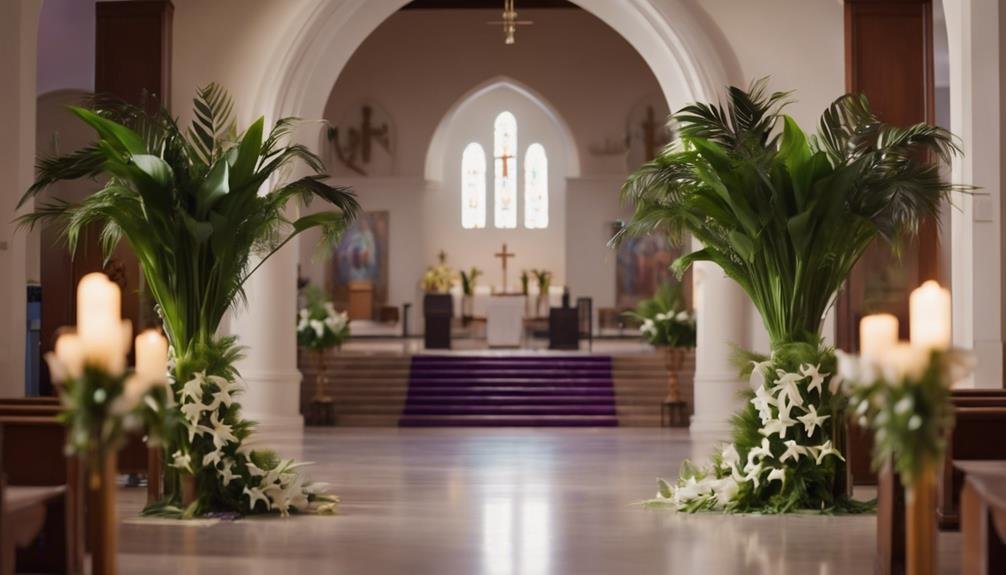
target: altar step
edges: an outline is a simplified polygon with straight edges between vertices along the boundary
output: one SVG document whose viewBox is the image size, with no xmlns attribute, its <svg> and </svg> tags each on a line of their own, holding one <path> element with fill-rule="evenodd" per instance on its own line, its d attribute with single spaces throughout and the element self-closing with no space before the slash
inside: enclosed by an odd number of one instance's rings
<svg viewBox="0 0 1006 575">
<path fill-rule="evenodd" d="M 399 425 L 407 427 L 424 426 L 540 426 L 551 425 L 588 426 L 617 426 L 610 357 L 581 355 L 561 356 L 544 356 L 536 354 L 492 357 L 480 356 L 413 356 L 411 364 L 409 390 Z"/>
<path fill-rule="evenodd" d="M 468 381 L 458 382 L 458 377 L 447 378 L 453 384 L 438 384 L 412 390 L 416 401 L 425 401 L 429 398 L 461 398 L 462 403 L 473 405 L 471 396 L 477 396 L 486 402 L 502 405 L 516 405 L 505 398 L 535 397 L 543 402 L 558 398 L 565 404 L 574 399 L 588 402 L 591 397 L 608 397 L 614 392 L 615 416 L 620 426 L 657 426 L 660 422 L 660 404 L 666 392 L 666 374 L 661 356 L 655 353 L 617 356 L 610 359 L 613 386 L 557 384 L 558 378 L 540 378 L 530 387 L 509 377 L 499 378 L 479 377 L 478 386 L 468 371 Z M 355 426 L 396 426 L 402 414 L 409 391 L 409 377 L 411 356 L 392 353 L 332 352 L 328 358 L 330 378 L 329 395 L 334 398 L 338 425 Z M 314 356 L 303 355 L 300 365 L 303 375 L 301 402 L 304 409 L 314 394 L 316 369 Z M 509 414 L 502 418 L 484 415 L 459 416 L 462 425 L 525 425 L 526 419 Z M 682 392 L 691 405 L 693 361 L 689 356 L 681 373 Z M 542 425 L 571 425 L 569 416 L 545 417 L 535 412 Z M 564 356 L 545 356 L 537 359 L 566 361 Z M 482 359 L 483 365 L 494 359 Z M 598 425 L 592 420 L 584 425 Z M 528 371 L 526 365 L 519 368 Z"/>
</svg>

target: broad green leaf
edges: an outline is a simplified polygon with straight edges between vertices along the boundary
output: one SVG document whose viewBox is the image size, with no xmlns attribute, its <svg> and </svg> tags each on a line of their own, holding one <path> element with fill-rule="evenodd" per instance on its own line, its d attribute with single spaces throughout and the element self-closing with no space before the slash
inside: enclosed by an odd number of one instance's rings
<svg viewBox="0 0 1006 575">
<path fill-rule="evenodd" d="M 217 161 L 200 186 L 197 192 L 197 213 L 200 217 L 205 216 L 215 203 L 228 194 L 229 190 L 228 174 L 229 170 L 227 162 L 222 159 Z"/>
<path fill-rule="evenodd" d="M 729 234 L 731 244 L 734 249 L 745 261 L 750 262 L 753 260 L 756 249 L 754 241 L 742 232 L 733 229 Z"/>
<path fill-rule="evenodd" d="M 197 243 L 203 243 L 212 236 L 214 230 L 212 224 L 208 222 L 201 222 L 196 220 L 186 213 L 182 213 L 182 217 L 185 227 Z"/>
<path fill-rule="evenodd" d="M 159 187 L 168 189 L 172 186 L 173 180 L 173 172 L 171 166 L 157 156 L 145 154 L 135 154 L 130 157 L 131 162 L 140 170 L 150 178 Z"/>
<path fill-rule="evenodd" d="M 812 210 L 809 209 L 789 219 L 787 223 L 787 227 L 793 244 L 798 253 L 805 253 L 809 245 L 813 223 L 812 218 Z"/>
<path fill-rule="evenodd" d="M 237 149 L 237 154 L 230 171 L 230 179 L 231 187 L 235 188 L 243 186 L 250 178 L 253 173 L 259 159 L 262 145 L 264 118 L 261 117 L 247 129 Z"/>
<path fill-rule="evenodd" d="M 89 110 L 80 107 L 70 106 L 70 111 L 79 117 L 97 131 L 100 137 L 109 142 L 116 144 L 119 152 L 129 154 L 145 154 L 147 150 L 142 138 L 132 130 L 120 124 L 104 118 Z"/>
</svg>

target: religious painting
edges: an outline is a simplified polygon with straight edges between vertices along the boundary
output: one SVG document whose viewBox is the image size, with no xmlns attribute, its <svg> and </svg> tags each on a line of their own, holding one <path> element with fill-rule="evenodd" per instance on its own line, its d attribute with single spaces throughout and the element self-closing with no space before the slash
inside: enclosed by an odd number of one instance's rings
<svg viewBox="0 0 1006 575">
<path fill-rule="evenodd" d="M 659 286 L 668 281 L 676 279 L 670 267 L 674 260 L 681 255 L 681 249 L 669 246 L 666 238 L 658 236 L 627 237 L 619 244 L 616 254 L 616 307 L 620 310 L 632 309 L 642 300 L 652 297 Z M 614 233 L 622 226 L 619 221 L 612 225 Z"/>
<path fill-rule="evenodd" d="M 350 297 L 350 287 L 369 286 L 375 306 L 387 304 L 389 276 L 388 272 L 389 212 L 384 211 L 362 213 L 344 233 L 332 255 L 329 274 L 329 289 L 336 304 L 348 305 Z"/>
</svg>

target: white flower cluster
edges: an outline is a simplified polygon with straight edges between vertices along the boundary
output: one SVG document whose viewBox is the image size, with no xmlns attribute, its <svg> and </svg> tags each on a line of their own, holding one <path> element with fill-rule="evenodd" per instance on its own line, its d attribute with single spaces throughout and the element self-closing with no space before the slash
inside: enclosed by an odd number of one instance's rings
<svg viewBox="0 0 1006 575">
<path fill-rule="evenodd" d="M 640 328 L 641 334 L 649 336 L 657 333 L 657 324 L 661 322 L 670 321 L 674 321 L 680 323 L 687 323 L 692 321 L 692 315 L 687 311 L 680 311 L 676 313 L 670 312 L 656 314 L 653 318 L 645 318 Z"/>
<path fill-rule="evenodd" d="M 312 318 L 310 308 L 302 308 L 299 312 L 299 319 L 297 327 L 298 333 L 304 333 L 313 332 L 314 336 L 318 339 L 325 337 L 326 333 L 339 334 L 345 329 L 349 322 L 348 313 L 344 311 L 340 312 L 336 310 L 331 302 L 324 302 L 325 318 Z"/>
<path fill-rule="evenodd" d="M 804 457 L 811 458 L 818 466 L 829 456 L 845 459 L 829 440 L 809 445 L 797 443 L 798 435 L 789 429 L 795 426 L 802 426 L 807 438 L 814 438 L 830 415 L 819 415 L 816 404 L 804 399 L 804 389 L 808 398 L 816 391 L 820 399 L 824 382 L 829 374 L 820 372 L 820 366 L 802 365 L 796 374 L 777 369 L 771 379 L 771 361 L 755 364 L 751 377 L 751 383 L 756 395 L 750 400 L 758 412 L 762 426 L 759 431 L 764 436 L 760 445 L 749 450 L 743 462 L 734 444 L 723 445 L 714 465 L 703 471 L 680 480 L 676 486 L 670 487 L 670 497 L 658 495 L 658 500 L 665 500 L 678 509 L 701 508 L 723 508 L 728 506 L 743 484 L 750 483 L 755 490 L 765 484 L 775 481 L 785 484 L 790 465 L 795 465 Z M 784 448 L 777 456 L 772 449 L 772 437 L 776 436 Z M 837 384 L 834 380 L 828 385 L 833 393 Z"/>
<path fill-rule="evenodd" d="M 282 460 L 274 469 L 262 470 L 252 461 L 252 449 L 241 443 L 233 428 L 220 414 L 220 407 L 229 408 L 234 402 L 234 394 L 242 389 L 240 384 L 223 377 L 208 374 L 204 371 L 196 374 L 182 386 L 179 396 L 184 424 L 188 432 L 189 446 L 199 437 L 208 436 L 214 448 L 203 455 L 199 465 L 204 468 L 211 467 L 216 471 L 221 484 L 226 487 L 234 481 L 243 481 L 241 474 L 236 472 L 239 462 L 248 471 L 250 481 L 244 481 L 243 494 L 249 498 L 249 509 L 253 510 L 258 501 L 263 501 L 268 509 L 287 515 L 292 508 L 306 510 L 309 506 L 308 496 L 324 488 L 323 484 L 305 485 L 305 481 L 298 469 L 306 464 L 296 464 L 291 460 Z M 192 451 L 180 449 L 172 455 L 172 466 L 194 474 Z"/>
</svg>

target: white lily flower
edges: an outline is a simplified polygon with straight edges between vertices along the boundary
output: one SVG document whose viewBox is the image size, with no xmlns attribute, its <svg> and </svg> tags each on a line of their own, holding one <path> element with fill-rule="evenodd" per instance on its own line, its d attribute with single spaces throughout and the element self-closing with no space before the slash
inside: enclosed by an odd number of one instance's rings
<svg viewBox="0 0 1006 575">
<path fill-rule="evenodd" d="M 730 466 L 739 462 L 740 457 L 733 443 L 726 443 L 721 449 L 721 459 L 725 465 Z"/>
<path fill-rule="evenodd" d="M 222 461 L 221 460 L 223 454 L 219 449 L 215 449 L 204 456 L 202 465 L 205 467 L 211 465 L 215 466 Z"/>
<path fill-rule="evenodd" d="M 222 483 L 225 487 L 227 486 L 236 479 L 240 479 L 239 475 L 233 473 L 234 464 L 234 460 L 228 457 L 223 459 L 223 464 L 219 471 L 219 475 Z"/>
<path fill-rule="evenodd" d="M 172 460 L 171 466 L 178 469 L 181 469 L 189 473 L 192 473 L 191 464 L 191 456 L 179 450 L 172 454 Z"/>
<path fill-rule="evenodd" d="M 200 402 L 184 403 L 180 409 L 181 412 L 187 421 L 192 424 L 197 424 L 201 416 L 202 412 L 210 408 Z"/>
<path fill-rule="evenodd" d="M 818 415 L 815 404 L 809 404 L 807 414 L 796 418 L 804 425 L 805 432 L 809 437 L 813 435 L 816 428 L 821 426 L 831 416 L 827 415 Z"/>
<path fill-rule="evenodd" d="M 266 474 L 266 472 L 253 463 L 249 458 L 246 462 L 246 466 L 248 470 L 250 475 L 254 477 L 264 477 Z"/>
<path fill-rule="evenodd" d="M 778 401 L 769 393 L 763 384 L 756 389 L 755 397 L 750 400 L 759 413 L 760 418 L 763 424 L 772 419 L 772 413 L 771 406 L 778 406 Z"/>
<path fill-rule="evenodd" d="M 894 405 L 894 412 L 899 415 L 903 415 L 909 412 L 913 409 L 914 405 L 914 401 L 911 396 L 905 396 Z"/>
<path fill-rule="evenodd" d="M 197 403 L 202 401 L 203 393 L 203 385 L 207 382 L 205 372 L 194 373 L 192 378 L 184 384 L 180 394 L 180 399 L 183 403 L 187 399 Z"/>
<path fill-rule="evenodd" d="M 808 393 L 812 391 L 816 388 L 818 390 L 819 396 L 822 392 L 822 385 L 829 373 L 822 373 L 819 371 L 820 367 L 819 365 L 812 366 L 809 364 L 803 364 L 800 369 L 801 375 L 811 378 L 810 382 L 807 387 Z"/>
<path fill-rule="evenodd" d="M 794 462 L 798 462 L 800 456 L 806 454 L 806 450 L 804 447 L 797 445 L 794 440 L 788 440 L 784 442 L 786 449 L 780 457 L 778 461 L 785 463 L 788 459 L 792 458 Z"/>
<path fill-rule="evenodd" d="M 243 490 L 243 494 L 249 496 L 249 508 L 254 510 L 257 501 L 261 500 L 266 506 L 266 510 L 271 509 L 271 505 L 269 499 L 262 490 L 256 487 L 250 487 L 246 486 Z"/>
<path fill-rule="evenodd" d="M 185 420 L 183 422 L 188 431 L 189 442 L 194 441 L 195 437 L 207 433 L 212 434 L 212 429 L 203 425 Z"/>
<path fill-rule="evenodd" d="M 728 505 L 731 500 L 735 497 L 739 489 L 739 484 L 731 477 L 726 477 L 713 482 L 712 487 L 713 494 L 717 505 L 721 507 Z"/>
<path fill-rule="evenodd" d="M 749 384 L 752 389 L 757 389 L 760 387 L 765 387 L 767 384 L 766 376 L 770 373 L 770 367 L 772 363 L 771 359 L 761 362 L 752 362 L 753 366 L 749 380 Z"/>
<path fill-rule="evenodd" d="M 683 309 L 675 315 L 675 320 L 682 323 L 689 321 L 690 317 L 689 313 Z"/>
<path fill-rule="evenodd" d="M 211 414 L 210 423 L 212 427 L 211 431 L 213 442 L 217 449 L 221 449 L 228 443 L 238 443 L 239 441 L 232 431 L 232 427 L 219 419 L 217 412 Z"/>
<path fill-rule="evenodd" d="M 766 436 L 762 441 L 760 446 L 752 448 L 748 453 L 748 465 L 750 465 L 756 458 L 759 459 L 772 456 L 769 439 Z"/>
<path fill-rule="evenodd" d="M 800 373 L 788 373 L 778 368 L 776 372 L 778 377 L 776 384 L 779 388 L 780 396 L 784 394 L 788 397 L 791 404 L 802 407 L 805 404 L 797 384 L 805 378 Z"/>
<path fill-rule="evenodd" d="M 789 418 L 785 419 L 773 419 L 767 422 L 759 431 L 764 436 L 769 437 L 774 434 L 778 434 L 780 439 L 784 439 L 787 431 L 792 426 L 797 422 Z"/>
<path fill-rule="evenodd" d="M 785 484 L 786 474 L 785 468 L 773 468 L 769 473 L 767 478 L 767 482 L 771 482 L 777 480 L 784 484 Z"/>
<path fill-rule="evenodd" d="M 320 338 L 324 336 L 325 331 L 325 327 L 322 321 L 316 320 L 310 320 L 310 327 L 314 330 L 317 337 Z"/>
<path fill-rule="evenodd" d="M 744 469 L 746 473 L 744 480 L 747 482 L 752 482 L 756 490 L 759 487 L 762 473 L 764 472 L 764 467 L 762 462 L 755 463 L 749 462 Z"/>
<path fill-rule="evenodd" d="M 820 465 L 825 457 L 829 455 L 833 455 L 839 458 L 840 460 L 845 461 L 841 453 L 833 447 L 831 440 L 829 440 L 815 449 L 816 454 L 815 459 L 817 464 Z"/>
<path fill-rule="evenodd" d="M 310 310 L 306 308 L 301 308 L 298 313 L 301 320 L 305 320 L 309 319 L 310 315 Z"/>
</svg>

